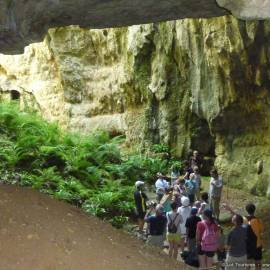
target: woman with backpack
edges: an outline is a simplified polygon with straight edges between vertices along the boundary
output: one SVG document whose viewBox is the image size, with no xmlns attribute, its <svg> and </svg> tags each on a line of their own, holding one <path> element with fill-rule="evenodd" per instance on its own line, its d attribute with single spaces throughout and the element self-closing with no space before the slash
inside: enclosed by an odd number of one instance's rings
<svg viewBox="0 0 270 270">
<path fill-rule="evenodd" d="M 177 212 L 178 206 L 176 202 L 171 202 L 171 207 L 172 211 L 167 213 L 167 225 L 168 223 L 167 230 L 167 240 L 169 243 L 169 256 L 175 258 L 173 259 L 177 259 L 178 252 L 178 248 L 181 238 L 181 229 L 180 225 L 183 221 L 181 215 Z"/>
<path fill-rule="evenodd" d="M 197 253 L 198 251 L 200 269 L 211 269 L 213 266 L 213 258 L 218 248 L 219 244 L 219 230 L 218 226 L 214 220 L 212 211 L 210 209 L 206 209 L 203 213 L 203 221 L 199 222 L 197 225 L 196 237 L 197 247 Z"/>
</svg>

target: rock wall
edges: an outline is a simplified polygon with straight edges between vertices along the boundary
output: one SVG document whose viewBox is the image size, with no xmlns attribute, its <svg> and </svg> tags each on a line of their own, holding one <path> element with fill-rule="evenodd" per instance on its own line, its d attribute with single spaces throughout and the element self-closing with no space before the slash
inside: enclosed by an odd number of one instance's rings
<svg viewBox="0 0 270 270">
<path fill-rule="evenodd" d="M 44 42 L 29 46 L 22 56 L 0 56 L 0 87 L 2 91 L 19 90 L 24 97 L 26 92 L 32 94 L 32 100 L 47 119 L 57 121 L 65 128 L 82 131 L 87 133 L 97 128 L 105 128 L 113 134 L 127 134 L 127 144 L 140 144 L 145 147 L 152 143 L 165 143 L 174 149 L 178 156 L 185 156 L 189 149 L 197 149 L 206 156 L 216 156 L 216 164 L 227 182 L 232 185 L 247 189 L 259 194 L 265 194 L 270 180 L 270 132 L 269 128 L 270 112 L 270 62 L 270 21 L 256 21 L 244 22 L 229 16 L 211 19 L 190 19 L 113 29 L 87 30 L 74 27 L 51 29 L 48 33 Z"/>
</svg>

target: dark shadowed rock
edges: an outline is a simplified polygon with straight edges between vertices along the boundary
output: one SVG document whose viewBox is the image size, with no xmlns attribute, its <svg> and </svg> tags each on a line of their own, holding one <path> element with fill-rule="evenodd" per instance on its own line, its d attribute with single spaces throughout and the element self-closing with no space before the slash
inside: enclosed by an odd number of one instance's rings
<svg viewBox="0 0 270 270">
<path fill-rule="evenodd" d="M 210 17 L 224 15 L 225 10 L 217 6 L 215 0 L 137 0 L 80 0 L 76 1 L 72 0 L 2 0 L 0 4 L 0 51 L 7 54 L 22 53 L 25 46 L 31 43 L 41 41 L 49 28 L 57 26 L 80 25 L 81 27 L 96 28 L 114 27 L 177 19 L 192 17 Z"/>
</svg>

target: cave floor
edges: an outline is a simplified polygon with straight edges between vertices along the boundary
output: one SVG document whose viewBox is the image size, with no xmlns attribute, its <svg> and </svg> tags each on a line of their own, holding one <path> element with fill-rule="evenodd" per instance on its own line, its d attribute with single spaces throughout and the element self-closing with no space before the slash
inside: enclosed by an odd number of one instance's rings
<svg viewBox="0 0 270 270">
<path fill-rule="evenodd" d="M 72 269 L 81 270 L 103 270 L 107 269 L 114 270 L 133 270 L 179 269 L 179 263 L 173 263 L 165 255 L 161 255 L 160 251 L 146 247 L 141 242 L 122 230 L 118 230 L 96 218 L 87 216 L 79 209 L 67 203 L 55 200 L 46 195 L 34 190 L 15 186 L 0 185 L 0 249 L 1 259 L 0 270 L 67 270 Z M 186 269 L 182 264 L 181 269 Z"/>
</svg>

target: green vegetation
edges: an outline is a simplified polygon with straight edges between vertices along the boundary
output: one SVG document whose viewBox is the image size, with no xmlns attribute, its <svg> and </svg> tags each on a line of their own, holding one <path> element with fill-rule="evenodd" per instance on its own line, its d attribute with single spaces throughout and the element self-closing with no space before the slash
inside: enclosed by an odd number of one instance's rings
<svg viewBox="0 0 270 270">
<path fill-rule="evenodd" d="M 123 141 L 121 137 L 110 138 L 106 132 L 100 131 L 83 137 L 78 134 L 63 133 L 55 124 L 48 123 L 36 114 L 29 112 L 20 112 L 17 106 L 13 104 L 0 104 L 0 168 L 1 178 L 3 182 L 33 187 L 58 199 L 64 200 L 83 208 L 86 212 L 109 220 L 115 227 L 120 227 L 132 216 L 134 207 L 133 200 L 134 183 L 139 177 L 152 185 L 155 174 L 159 171 L 167 172 L 173 164 L 181 165 L 181 163 L 169 160 L 156 153 L 145 155 L 139 153 L 125 154 L 121 147 Z M 156 152 L 162 152 L 162 149 L 169 150 L 163 146 L 155 146 Z"/>
</svg>

